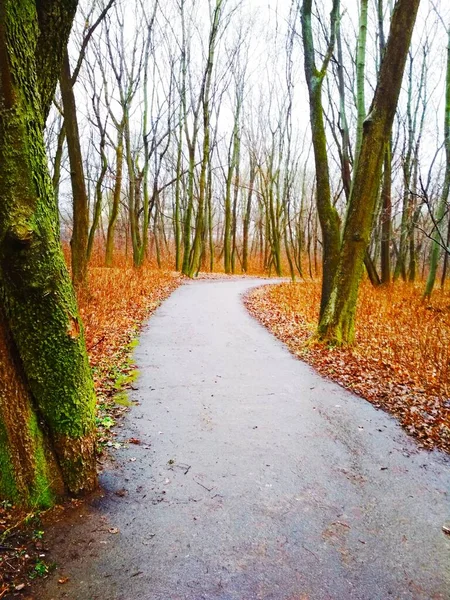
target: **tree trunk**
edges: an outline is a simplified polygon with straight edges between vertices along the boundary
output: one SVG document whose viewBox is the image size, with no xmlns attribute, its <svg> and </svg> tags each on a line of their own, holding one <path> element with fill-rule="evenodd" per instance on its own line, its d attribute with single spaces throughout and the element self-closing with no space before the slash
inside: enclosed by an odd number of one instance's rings
<svg viewBox="0 0 450 600">
<path fill-rule="evenodd" d="M 30 506 L 51 507 L 55 496 L 63 495 L 64 486 L 57 459 L 53 451 L 43 433 L 33 406 L 33 398 L 26 381 L 14 343 L 8 330 L 6 321 L 0 306 L 0 498 L 6 498 L 16 503 Z"/>
<path fill-rule="evenodd" d="M 0 186 L 2 193 L 0 208 L 0 295 L 2 302 L 0 325 L 1 364 L 0 405 L 1 468 L 0 496 L 17 498 L 26 505 L 36 501 L 47 507 L 54 499 L 52 492 L 61 493 L 60 472 L 69 492 L 76 493 L 93 489 L 96 484 L 95 427 L 95 395 L 87 357 L 82 326 L 59 240 L 58 214 L 43 139 L 44 119 L 47 114 L 61 68 L 61 61 L 77 3 L 48 1 L 37 10 L 33 0 L 4 0 L 0 4 Z M 45 56 L 46 47 L 53 57 Z"/>
<path fill-rule="evenodd" d="M 113 199 L 108 225 L 106 243 L 105 264 L 108 268 L 113 266 L 114 242 L 116 224 L 119 212 L 122 186 L 123 170 L 123 129 L 124 125 L 122 120 L 117 135 L 116 158 L 115 180 L 114 184 Z"/>
<path fill-rule="evenodd" d="M 315 66 L 313 37 L 311 23 L 311 0 L 303 0 L 302 23 L 305 69 L 305 73 L 308 86 L 310 106 L 310 117 L 315 164 L 316 180 L 316 196 L 317 210 L 322 232 L 323 269 L 320 313 L 321 317 L 330 296 L 339 257 L 340 237 L 340 219 L 336 209 L 331 202 L 331 189 L 329 176 L 328 155 L 322 103 L 322 85 L 328 62 L 326 60 L 319 72 Z M 333 4 L 331 41 L 334 39 L 334 29 L 339 11 L 339 2 L 335 0 Z M 333 45 L 331 42 L 328 51 L 328 56 L 331 57 Z"/>
<path fill-rule="evenodd" d="M 392 203 L 391 198 L 392 176 L 391 140 L 389 140 L 386 147 L 384 161 L 383 181 L 381 195 L 382 206 L 381 219 L 381 280 L 382 284 L 389 284 L 391 280 L 390 244 L 391 240 L 391 223 Z"/>
<path fill-rule="evenodd" d="M 64 112 L 64 117 L 71 176 L 73 209 L 73 228 L 71 242 L 71 252 L 72 278 L 75 288 L 85 285 L 87 274 L 87 255 L 89 220 L 89 204 L 86 189 L 76 110 L 75 98 L 73 90 L 68 53 L 64 54 L 60 83 Z"/>
<path fill-rule="evenodd" d="M 440 242 L 444 239 L 442 223 L 444 218 L 448 199 L 450 191 L 450 26 L 448 32 L 447 61 L 446 88 L 445 113 L 444 131 L 445 141 L 444 140 L 445 149 L 446 163 L 443 187 L 435 218 L 438 230 L 434 232 L 430 260 L 430 269 L 424 293 L 425 298 L 431 296 L 434 286 L 436 277 L 439 258 L 441 251 L 441 246 Z"/>
<path fill-rule="evenodd" d="M 247 199 L 243 225 L 243 240 L 242 263 L 242 271 L 247 274 L 248 268 L 248 257 L 249 235 L 250 224 L 252 203 L 253 189 L 256 176 L 256 165 L 254 161 L 250 157 L 250 175 L 249 186 L 247 194 Z"/>
<path fill-rule="evenodd" d="M 359 32 L 357 48 L 356 67 L 356 88 L 357 116 L 357 128 L 355 154 L 355 165 L 357 165 L 362 140 L 363 130 L 363 125 L 366 114 L 365 103 L 365 64 L 367 29 L 368 9 L 368 0 L 361 0 L 360 5 Z"/>
<path fill-rule="evenodd" d="M 89 232 L 87 248 L 87 260 L 90 260 L 92 253 L 96 234 L 100 221 L 103 205 L 103 184 L 108 168 L 107 158 L 105 149 L 106 145 L 106 140 L 104 130 L 101 134 L 100 148 L 101 170 L 96 183 L 95 192 L 95 200 L 92 224 Z"/>
<path fill-rule="evenodd" d="M 336 278 L 330 298 L 319 324 L 319 336 L 329 342 L 339 344 L 352 342 L 354 338 L 354 330 L 357 299 L 364 258 L 370 237 L 374 211 L 377 199 L 385 146 L 389 138 L 396 109 L 411 37 L 420 0 L 398 0 L 392 17 L 390 33 L 373 100 L 368 116 L 365 121 L 360 156 L 355 173 L 344 231 Z"/>
</svg>

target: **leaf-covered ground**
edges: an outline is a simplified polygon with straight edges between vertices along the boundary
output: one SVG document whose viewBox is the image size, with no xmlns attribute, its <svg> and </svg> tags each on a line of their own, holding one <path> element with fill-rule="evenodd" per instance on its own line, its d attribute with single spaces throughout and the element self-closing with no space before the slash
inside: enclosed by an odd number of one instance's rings
<svg viewBox="0 0 450 600">
<path fill-rule="evenodd" d="M 125 391 L 131 386 L 138 373 L 132 362 L 132 352 L 137 334 L 142 324 L 181 282 L 181 278 L 173 273 L 146 269 L 121 268 L 92 268 L 89 273 L 89 288 L 79 300 L 80 311 L 83 319 L 90 362 L 93 372 L 98 402 L 97 422 L 99 446 L 99 458 L 105 446 L 114 446 L 114 432 L 110 429 L 129 407 Z M 45 539 L 45 523 L 61 517 L 66 507 L 59 506 L 44 514 L 32 511 L 24 513 L 8 502 L 0 502 L 0 600 L 12 598 L 33 599 L 30 595 L 30 585 L 35 579 L 46 576 L 53 566 L 47 557 L 49 551 Z"/>
<path fill-rule="evenodd" d="M 395 415 L 408 433 L 418 438 L 420 444 L 428 448 L 438 447 L 450 453 L 450 293 L 436 290 L 430 301 L 423 302 L 420 288 L 401 284 L 376 290 L 366 284 L 362 287 L 357 316 L 356 342 L 351 348 L 331 348 L 317 343 L 314 339 L 320 296 L 320 285 L 317 281 L 266 286 L 253 290 L 245 299 L 248 310 L 275 335 L 284 342 L 295 355 L 315 367 L 317 371 L 356 393 L 375 405 Z"/>
</svg>

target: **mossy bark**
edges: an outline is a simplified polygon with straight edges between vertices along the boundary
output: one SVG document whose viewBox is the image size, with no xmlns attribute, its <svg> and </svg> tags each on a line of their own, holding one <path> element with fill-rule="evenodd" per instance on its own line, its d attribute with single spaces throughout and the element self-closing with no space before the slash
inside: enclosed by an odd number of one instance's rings
<svg viewBox="0 0 450 600">
<path fill-rule="evenodd" d="M 312 0 L 304 0 L 302 10 L 302 25 L 305 71 L 309 94 L 310 112 L 310 119 L 315 163 L 316 181 L 316 204 L 322 233 L 323 255 L 323 272 L 320 311 L 321 316 L 330 297 L 334 278 L 338 263 L 340 243 L 340 220 L 339 215 L 331 200 L 331 189 L 329 173 L 328 157 L 322 100 L 322 85 L 334 45 L 335 29 L 339 12 L 339 2 L 334 0 L 331 18 L 331 30 L 330 43 L 320 71 L 316 68 L 314 44 L 311 21 Z"/>
<path fill-rule="evenodd" d="M 47 507 L 51 506 L 55 498 L 63 494 L 64 488 L 62 477 L 56 457 L 44 435 L 33 404 L 33 398 L 27 384 L 26 379 L 12 340 L 1 307 L 0 309 L 0 497 L 7 498 L 18 504 L 25 504 L 31 506 Z"/>
<path fill-rule="evenodd" d="M 359 161 L 356 168 L 348 209 L 338 267 L 331 295 L 319 324 L 319 336 L 326 341 L 337 344 L 351 343 L 354 338 L 355 314 L 360 281 L 363 270 L 364 258 L 369 241 L 379 186 L 386 143 L 389 138 L 396 109 L 410 41 L 420 0 L 398 0 L 393 13 L 390 33 L 373 100 L 368 116 L 365 121 Z"/>
<path fill-rule="evenodd" d="M 94 425 L 95 395 L 85 347 L 83 331 L 72 286 L 64 260 L 59 238 L 58 213 L 48 168 L 43 136 L 44 122 L 60 71 L 61 64 L 40 55 L 39 72 L 47 64 L 52 65 L 52 73 L 37 75 L 37 51 L 43 34 L 35 2 L 31 0 L 3 0 L 0 5 L 0 298 L 8 341 L 4 354 L 10 358 L 1 391 L 0 435 L 8 447 L 1 452 L 9 473 L 14 475 L 14 490 L 9 477 L 2 478 L 0 494 L 6 496 L 13 492 L 26 504 L 37 500 L 39 490 L 60 488 L 58 482 L 51 484 L 48 474 L 60 471 L 67 489 L 73 493 L 91 490 L 96 486 L 95 435 Z M 53 39 L 56 47 L 49 49 L 60 57 L 65 46 L 76 6 L 74 2 L 49 1 L 39 4 L 41 16 L 44 9 L 56 11 L 64 21 L 59 24 L 60 37 Z M 21 423 L 28 423 L 27 431 L 22 431 L 19 442 L 10 421 L 13 413 L 19 415 Z M 28 463 L 26 477 L 20 473 L 15 456 Z M 15 395 L 7 391 L 16 381 L 20 381 L 22 391 Z M 42 93 L 39 84 L 41 78 L 46 81 L 52 93 Z M 49 504 L 48 495 L 41 504 Z M 42 20 L 54 24 L 53 19 Z M 30 474 L 34 469 L 34 482 Z M 56 459 L 59 469 L 54 466 Z"/>
</svg>

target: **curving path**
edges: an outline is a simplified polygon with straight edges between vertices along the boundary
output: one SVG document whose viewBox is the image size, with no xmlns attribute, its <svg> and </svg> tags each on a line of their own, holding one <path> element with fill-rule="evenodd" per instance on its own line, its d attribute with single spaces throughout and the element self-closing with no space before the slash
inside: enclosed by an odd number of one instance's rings
<svg viewBox="0 0 450 600">
<path fill-rule="evenodd" d="M 241 302 L 241 294 L 262 283 L 259 279 L 197 281 L 180 287 L 155 314 L 143 332 L 135 356 L 142 375 L 131 398 L 141 403 L 128 414 L 120 438 L 138 438 L 142 443 L 114 452 L 116 463 L 101 476 L 106 493 L 83 511 L 75 511 L 69 524 L 56 526 L 57 560 L 62 566 L 36 597 L 40 600 L 257 600 L 450 600 L 450 537 L 443 535 L 441 527 L 450 517 L 450 462 L 441 453 L 421 451 L 403 432 L 394 419 L 315 373 L 310 367 L 292 357 L 286 348 L 249 316 Z M 67 584 L 57 581 L 68 576 Z"/>
</svg>

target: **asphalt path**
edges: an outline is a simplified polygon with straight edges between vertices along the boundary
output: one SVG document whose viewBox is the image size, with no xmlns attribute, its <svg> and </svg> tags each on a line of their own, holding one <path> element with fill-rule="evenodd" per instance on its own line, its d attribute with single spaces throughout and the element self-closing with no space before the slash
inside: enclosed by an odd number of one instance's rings
<svg viewBox="0 0 450 600">
<path fill-rule="evenodd" d="M 130 399 L 139 403 L 128 413 L 118 439 L 141 441 L 113 451 L 114 463 L 102 474 L 103 495 L 55 527 L 55 558 L 60 566 L 36 597 L 41 600 L 59 599 L 82 600 L 439 600 L 450 600 L 450 537 L 443 534 L 442 525 L 450 519 L 450 462 L 442 453 L 420 450 L 391 416 L 322 377 L 296 358 L 245 311 L 241 295 L 263 282 L 259 279 L 197 281 L 182 286 L 159 308 L 143 331 L 134 357 L 141 373 Z"/>
</svg>

